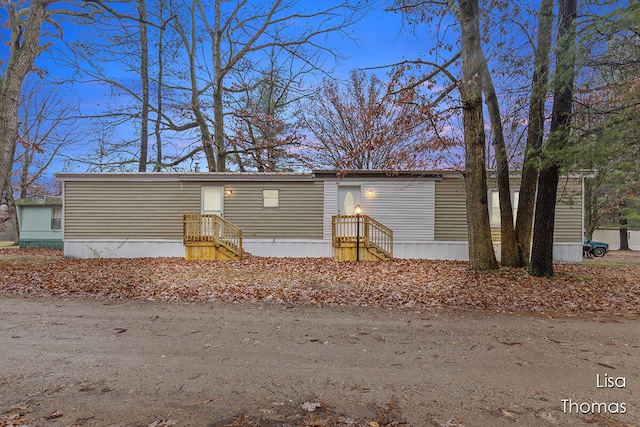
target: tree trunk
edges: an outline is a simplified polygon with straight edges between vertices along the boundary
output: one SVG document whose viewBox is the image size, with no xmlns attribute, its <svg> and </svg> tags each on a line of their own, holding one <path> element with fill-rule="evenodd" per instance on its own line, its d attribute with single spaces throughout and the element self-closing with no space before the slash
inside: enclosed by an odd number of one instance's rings
<svg viewBox="0 0 640 427">
<path fill-rule="evenodd" d="M 215 170 L 223 173 L 226 169 L 226 154 L 224 132 L 224 119 L 223 104 L 221 82 L 220 83 L 220 87 L 215 90 L 213 95 L 214 103 L 214 142 L 216 153 L 216 157 Z"/>
<path fill-rule="evenodd" d="M 0 86 L 0 182 L 5 183 L 9 178 L 12 171 L 18 132 L 18 112 L 23 81 L 28 73 L 32 70 L 35 59 L 40 51 L 40 32 L 46 13 L 47 2 L 39 0 L 32 0 L 29 7 L 29 12 L 25 20 L 19 18 L 13 8 L 9 10 L 9 23 L 11 27 L 11 34 L 9 44 L 9 56 Z"/>
<path fill-rule="evenodd" d="M 628 230 L 627 226 L 628 222 L 627 219 L 622 216 L 619 216 L 619 221 L 620 229 L 619 227 L 620 245 L 619 250 L 630 250 L 628 236 Z"/>
<path fill-rule="evenodd" d="M 182 26 L 179 20 L 176 20 L 176 27 L 187 52 L 189 67 L 191 106 L 190 107 L 194 117 L 194 121 L 200 131 L 201 139 L 202 151 L 204 151 L 207 164 L 207 171 L 216 171 L 216 163 L 213 148 L 213 137 L 210 132 L 208 120 L 203 113 L 201 108 L 200 95 L 200 90 L 198 86 L 197 63 L 196 54 L 198 50 L 199 36 L 196 30 L 197 24 L 196 14 L 197 0 L 192 3 L 189 10 L 191 22 L 189 35 Z M 216 3 L 216 11 L 218 5 Z"/>
<path fill-rule="evenodd" d="M 538 171 L 536 163 L 539 151 L 542 144 L 544 131 L 545 111 L 544 107 L 547 96 L 547 88 L 549 68 L 549 61 L 552 39 L 554 0 L 542 0 L 540 4 L 537 43 L 535 51 L 534 66 L 530 103 L 529 124 L 519 195 L 519 199 L 515 229 L 519 252 L 519 257 L 525 266 L 529 261 L 534 210 L 538 176 Z"/>
<path fill-rule="evenodd" d="M 221 49 L 221 0 L 215 0 L 215 6 L 213 46 L 214 74 L 214 87 L 213 98 L 214 120 L 214 142 L 216 150 L 216 170 L 222 172 L 226 170 L 226 156 L 224 132 L 223 90 L 223 79 Z"/>
<path fill-rule="evenodd" d="M 162 140 L 161 123 L 163 112 L 163 93 L 164 61 L 164 57 L 163 53 L 164 49 L 164 39 L 165 25 L 172 19 L 170 18 L 160 26 L 157 45 L 157 59 L 158 63 L 157 68 L 157 84 L 156 95 L 157 99 L 156 118 L 154 129 L 157 161 L 154 167 L 154 172 L 159 172 L 162 170 L 163 158 L 163 151 Z M 160 7 L 159 16 L 163 19 L 164 13 L 164 1 L 160 1 L 159 6 Z"/>
<path fill-rule="evenodd" d="M 139 32 L 141 53 L 140 60 L 140 73 L 142 94 L 141 119 L 141 124 L 139 168 L 139 172 L 146 172 L 148 156 L 149 124 L 149 49 L 147 29 L 147 17 L 146 4 L 145 0 L 138 0 L 139 26 Z"/>
<path fill-rule="evenodd" d="M 559 180 L 559 168 L 556 166 L 550 166 L 541 170 L 539 174 L 538 190 L 536 202 L 533 239 L 531 263 L 529 267 L 529 271 L 531 275 L 539 277 L 554 277 L 553 262 L 553 238 L 555 222 L 555 214 L 557 191 L 557 187 Z"/>
<path fill-rule="evenodd" d="M 460 21 L 462 32 L 462 81 L 460 89 L 463 106 L 463 118 L 465 149 L 465 170 L 464 174 L 466 190 L 466 206 L 468 230 L 469 258 L 469 268 L 478 271 L 484 271 L 498 268 L 493 247 L 489 219 L 486 174 L 486 154 L 482 97 L 482 77 L 483 55 L 481 50 L 480 41 L 478 0 L 460 0 Z"/>
<path fill-rule="evenodd" d="M 488 66 L 486 58 L 483 58 L 483 75 L 482 83 L 486 97 L 485 101 L 489 114 L 492 132 L 492 144 L 494 148 L 497 167 L 497 181 L 499 194 L 501 230 L 501 265 L 511 267 L 522 267 L 524 263 L 520 256 L 521 252 L 518 248 L 514 226 L 513 211 L 511 197 L 508 160 L 498 99 Z"/>
<path fill-rule="evenodd" d="M 16 204 L 11 186 L 10 180 L 8 179 L 5 184 L 4 188 L 5 192 L 5 198 L 8 209 L 9 219 L 13 226 L 15 239 L 14 240 L 14 244 L 19 244 L 20 238 L 20 230 L 17 212 Z"/>
<path fill-rule="evenodd" d="M 549 138 L 545 148 L 542 161 L 543 166 L 539 175 L 535 214 L 531 265 L 529 270 L 530 274 L 540 277 L 553 277 L 553 234 L 554 230 L 557 189 L 559 178 L 560 163 L 563 156 L 562 152 L 567 147 L 570 134 L 570 128 L 573 98 L 573 88 L 575 72 L 575 44 L 576 34 L 574 25 L 577 13 L 577 0 L 560 0 L 559 4 L 556 73 L 554 84 L 554 98 Z"/>
<path fill-rule="evenodd" d="M 586 180 L 584 187 L 585 189 L 584 197 L 585 209 L 585 216 L 584 220 L 585 226 L 585 236 L 590 239 L 592 239 L 593 232 L 595 231 L 597 221 L 597 207 L 595 191 L 597 184 L 595 183 L 595 179 L 591 178 Z"/>
</svg>

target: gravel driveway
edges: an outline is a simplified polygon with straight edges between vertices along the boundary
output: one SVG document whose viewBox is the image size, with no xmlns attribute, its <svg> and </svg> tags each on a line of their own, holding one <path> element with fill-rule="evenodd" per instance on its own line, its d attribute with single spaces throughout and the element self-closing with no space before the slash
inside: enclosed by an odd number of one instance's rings
<svg viewBox="0 0 640 427">
<path fill-rule="evenodd" d="M 412 310 L 344 307 L 324 308 L 263 304 L 108 302 L 94 300 L 21 298 L 0 296 L 0 426 L 14 425 L 43 426 L 208 426 L 239 422 L 241 413 L 258 425 L 298 425 L 310 411 L 331 411 L 348 425 L 375 426 L 374 417 L 383 405 L 398 404 L 396 425 L 449 426 L 640 425 L 640 319 L 600 320 L 500 314 L 478 311 Z"/>
</svg>

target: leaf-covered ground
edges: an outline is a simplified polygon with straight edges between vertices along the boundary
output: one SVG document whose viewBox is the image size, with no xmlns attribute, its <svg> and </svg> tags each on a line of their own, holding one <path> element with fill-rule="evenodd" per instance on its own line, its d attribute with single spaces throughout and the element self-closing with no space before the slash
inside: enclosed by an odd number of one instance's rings
<svg viewBox="0 0 640 427">
<path fill-rule="evenodd" d="M 377 306 L 381 307 L 486 309 L 503 312 L 531 312 L 572 315 L 640 316 L 640 257 L 636 254 L 610 253 L 603 259 L 589 260 L 579 265 L 556 265 L 556 279 L 533 278 L 523 269 L 504 269 L 489 273 L 475 273 L 469 270 L 466 263 L 428 260 L 396 260 L 389 262 L 338 263 L 330 259 L 305 258 L 294 259 L 250 257 L 241 261 L 187 261 L 175 258 L 105 259 L 64 259 L 61 250 L 0 248 L 0 293 L 11 295 L 78 297 L 89 297 L 105 299 L 137 299 L 161 301 L 185 301 L 264 302 L 307 305 Z"/>
</svg>

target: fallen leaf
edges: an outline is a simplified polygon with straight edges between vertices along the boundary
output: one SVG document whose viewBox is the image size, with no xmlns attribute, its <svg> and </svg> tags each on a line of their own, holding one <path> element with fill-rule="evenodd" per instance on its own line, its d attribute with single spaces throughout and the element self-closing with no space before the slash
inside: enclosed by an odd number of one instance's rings
<svg viewBox="0 0 640 427">
<path fill-rule="evenodd" d="M 177 422 L 176 420 L 158 420 L 160 421 L 155 421 L 149 424 L 147 427 L 167 427 L 174 426 L 178 423 Z"/>
<path fill-rule="evenodd" d="M 63 415 L 63 413 L 57 411 L 55 412 L 49 414 L 44 417 L 46 420 L 50 420 L 62 417 Z"/>
<path fill-rule="evenodd" d="M 501 411 L 503 415 L 504 416 L 508 418 L 516 418 L 514 414 L 506 410 L 502 409 Z"/>
<path fill-rule="evenodd" d="M 490 273 L 476 273 L 470 270 L 467 262 L 453 261 L 399 259 L 378 263 L 340 263 L 328 258 L 272 258 L 251 256 L 239 261 L 222 262 L 188 261 L 181 258 L 125 258 L 65 259 L 62 249 L 1 248 L 0 253 L 0 294 L 18 296 L 87 297 L 101 299 L 201 302 L 273 302 L 289 307 L 300 305 L 387 307 L 440 308 L 456 308 L 490 310 L 501 312 L 538 312 L 552 317 L 556 315 L 626 316 L 640 312 L 640 263 L 610 264 L 566 264 L 557 266 L 555 280 L 531 277 L 525 268 L 504 268 Z M 125 333 L 126 328 L 117 328 L 114 333 Z M 504 345 L 523 345 L 517 342 L 505 342 Z M 612 252 L 611 257 L 621 256 Z"/>
<path fill-rule="evenodd" d="M 313 403 L 309 402 L 303 402 L 305 403 L 301 404 L 302 409 L 303 409 L 309 412 L 313 412 L 314 411 L 322 406 L 321 403 L 316 403 L 318 402 Z"/>
</svg>

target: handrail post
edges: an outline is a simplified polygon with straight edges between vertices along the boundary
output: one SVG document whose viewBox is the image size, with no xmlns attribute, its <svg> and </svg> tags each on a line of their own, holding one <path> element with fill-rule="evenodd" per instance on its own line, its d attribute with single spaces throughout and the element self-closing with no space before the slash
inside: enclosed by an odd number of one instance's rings
<svg viewBox="0 0 640 427">
<path fill-rule="evenodd" d="M 215 245 L 218 245 L 219 243 L 220 224 L 217 217 L 215 216 L 212 218 L 213 222 L 213 240 Z"/>
<path fill-rule="evenodd" d="M 369 246 L 370 239 L 369 232 L 369 227 L 370 223 L 369 218 L 366 214 L 364 217 L 363 215 L 363 223 L 364 239 L 364 243 L 365 247 Z"/>
<path fill-rule="evenodd" d="M 360 255 L 359 257 L 360 239 L 360 215 L 357 215 L 356 218 L 356 261 L 359 261 Z"/>
</svg>

